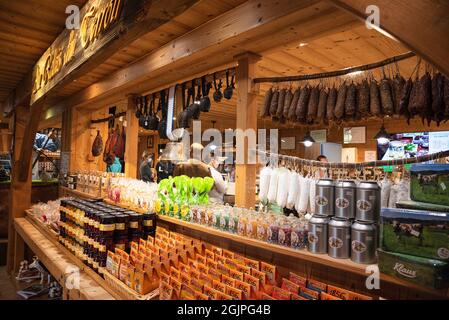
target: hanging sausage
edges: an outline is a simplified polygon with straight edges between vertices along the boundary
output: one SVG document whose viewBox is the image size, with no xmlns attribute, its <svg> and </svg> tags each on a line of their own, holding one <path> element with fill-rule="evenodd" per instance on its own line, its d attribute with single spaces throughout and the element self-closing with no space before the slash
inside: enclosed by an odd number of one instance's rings
<svg viewBox="0 0 449 320">
<path fill-rule="evenodd" d="M 285 89 L 281 89 L 279 92 L 279 93 L 275 118 L 279 120 L 282 117 L 284 105 L 286 93 L 288 91 Z"/>
<path fill-rule="evenodd" d="M 345 104 L 345 110 L 344 112 L 346 121 L 347 120 L 353 120 L 355 117 L 357 108 L 356 103 L 356 95 L 357 91 L 356 87 L 354 83 L 351 83 L 347 88 Z"/>
<path fill-rule="evenodd" d="M 401 99 L 403 96 L 406 83 L 406 80 L 400 75 L 398 71 L 394 78 L 391 82 L 391 86 L 393 98 L 394 111 L 394 115 L 396 116 L 400 116 L 401 114 L 401 109 L 400 105 Z"/>
<path fill-rule="evenodd" d="M 388 80 L 385 75 L 384 73 L 384 77 L 381 81 L 379 88 L 380 95 L 381 101 L 382 112 L 383 114 L 388 116 L 392 116 L 394 112 L 394 108 L 391 90 L 389 78 Z"/>
<path fill-rule="evenodd" d="M 432 80 L 432 106 L 433 118 L 437 123 L 438 127 L 440 123 L 444 118 L 445 107 L 444 100 L 444 78 L 442 74 L 438 72 L 434 76 Z"/>
<path fill-rule="evenodd" d="M 376 80 L 372 78 L 370 85 L 370 114 L 376 117 L 380 117 L 381 115 L 381 108 L 379 92 L 379 88 Z"/>
<path fill-rule="evenodd" d="M 294 93 L 293 96 L 289 109 L 287 119 L 291 121 L 295 121 L 296 119 L 296 108 L 300 95 L 301 88 L 297 88 Z"/>
<path fill-rule="evenodd" d="M 304 123 L 306 119 L 307 108 L 309 100 L 310 94 L 310 87 L 306 86 L 301 90 L 296 109 L 296 117 L 298 122 Z"/>
<path fill-rule="evenodd" d="M 328 98 L 328 94 L 326 90 L 327 89 L 321 88 L 319 98 L 318 108 L 317 113 L 316 122 L 319 124 L 323 124 L 325 119 L 326 111 L 326 107 Z"/>
<path fill-rule="evenodd" d="M 328 96 L 326 107 L 326 118 L 328 122 L 332 121 L 335 119 L 334 116 L 334 111 L 336 103 L 337 97 L 337 91 L 335 87 L 334 87 L 330 89 Z"/>
<path fill-rule="evenodd" d="M 311 124 L 315 121 L 317 114 L 319 99 L 319 94 L 320 94 L 318 86 L 314 86 L 311 90 L 309 101 L 307 109 L 307 120 L 306 118 L 307 123 Z"/>
<path fill-rule="evenodd" d="M 273 93 L 271 100 L 270 107 L 270 115 L 273 117 L 277 116 L 276 115 L 278 103 L 279 94 L 279 90 L 276 89 Z"/>
<path fill-rule="evenodd" d="M 284 101 L 283 111 L 282 118 L 287 119 L 288 119 L 288 116 L 290 107 L 293 97 L 292 91 L 290 89 L 288 90 L 287 90 Z"/>
<path fill-rule="evenodd" d="M 426 72 L 421 78 L 419 82 L 419 97 L 420 113 L 423 125 L 426 119 L 429 126 L 432 119 L 432 90 L 431 77 L 429 72 Z"/>
<path fill-rule="evenodd" d="M 406 118 L 409 125 L 410 121 L 410 113 L 408 108 L 409 102 L 410 99 L 413 86 L 413 83 L 411 78 L 409 78 L 406 82 L 404 86 L 403 93 L 400 100 L 400 103 L 399 107 L 400 111 L 400 115 Z"/>
<path fill-rule="evenodd" d="M 260 116 L 261 118 L 268 117 L 270 114 L 270 110 L 271 100 L 273 95 L 273 91 L 272 88 L 269 88 L 266 93 L 265 96 L 264 103 L 261 109 Z M 215 98 L 215 93 L 214 96 Z"/>
<path fill-rule="evenodd" d="M 334 111 L 334 115 L 335 119 L 340 120 L 343 118 L 345 110 L 345 103 L 346 97 L 347 87 L 345 83 L 342 83 L 339 88 L 338 91 L 336 103 Z"/>
<path fill-rule="evenodd" d="M 370 87 L 367 80 L 365 78 L 357 87 L 357 93 L 358 111 L 362 119 L 366 119 L 369 116 L 370 112 Z"/>
</svg>

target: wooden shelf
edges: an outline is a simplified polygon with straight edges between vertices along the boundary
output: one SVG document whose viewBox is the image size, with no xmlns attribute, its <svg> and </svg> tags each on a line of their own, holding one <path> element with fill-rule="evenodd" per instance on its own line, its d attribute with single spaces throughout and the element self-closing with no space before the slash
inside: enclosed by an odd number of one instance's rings
<svg viewBox="0 0 449 320">
<path fill-rule="evenodd" d="M 86 193 L 75 189 L 71 189 L 63 186 L 60 186 L 60 191 L 65 194 L 70 194 L 79 197 L 96 200 L 103 200 L 103 198 Z"/>
<path fill-rule="evenodd" d="M 325 254 L 316 254 L 308 252 L 306 249 L 298 250 L 293 249 L 242 236 L 225 232 L 211 228 L 202 225 L 184 221 L 166 216 L 158 215 L 158 220 L 171 224 L 177 225 L 185 228 L 230 241 L 236 242 L 243 245 L 252 247 L 295 258 L 306 261 L 315 263 L 329 267 L 364 276 L 368 276 L 366 269 L 367 265 L 359 264 L 353 262 L 349 259 L 338 259 L 332 258 Z M 385 274 L 381 274 L 381 284 L 387 282 L 394 285 L 404 287 L 414 291 L 421 292 L 441 298 L 445 298 L 449 297 L 449 289 L 443 289 L 437 290 L 420 286 Z"/>
<path fill-rule="evenodd" d="M 42 232 L 42 228 L 39 228 L 27 218 L 14 218 L 15 229 L 29 247 L 38 257 L 57 281 L 66 289 L 65 283 L 68 271 L 75 265 L 82 263 L 61 246 Z M 80 284 L 79 289 L 72 289 L 66 294 L 73 299 L 88 300 L 111 300 L 115 297 L 99 284 L 101 278 L 98 274 L 93 275 L 86 268 L 80 268 Z"/>
</svg>

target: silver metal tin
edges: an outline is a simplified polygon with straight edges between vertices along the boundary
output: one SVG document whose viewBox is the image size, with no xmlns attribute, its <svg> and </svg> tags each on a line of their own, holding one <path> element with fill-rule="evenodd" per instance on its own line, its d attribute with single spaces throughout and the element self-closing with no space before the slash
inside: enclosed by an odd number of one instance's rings
<svg viewBox="0 0 449 320">
<path fill-rule="evenodd" d="M 316 185 L 315 206 L 315 212 L 317 215 L 334 216 L 334 194 L 335 190 L 334 181 L 331 179 L 320 179 Z"/>
<path fill-rule="evenodd" d="M 355 217 L 356 197 L 356 185 L 354 181 L 350 180 L 343 180 L 337 182 L 335 188 L 335 217 L 347 219 L 352 219 Z"/>
<path fill-rule="evenodd" d="M 339 218 L 332 218 L 328 225 L 328 255 L 331 257 L 341 259 L 346 259 L 350 257 L 351 249 L 351 224 L 350 220 L 343 219 Z"/>
<path fill-rule="evenodd" d="M 356 221 L 352 224 L 351 231 L 351 260 L 356 263 L 367 264 L 375 263 L 377 259 L 376 254 L 377 245 L 378 243 L 377 238 L 378 236 L 376 224 L 368 222 L 362 221 Z"/>
<path fill-rule="evenodd" d="M 377 182 L 371 181 L 361 181 L 357 187 L 356 198 L 356 215 L 355 219 L 361 221 L 377 222 L 379 220 L 380 212 L 380 188 Z"/>
<path fill-rule="evenodd" d="M 329 218 L 326 216 L 315 215 L 310 218 L 308 225 L 308 250 L 313 253 L 327 253 L 328 231 L 328 226 Z"/>
</svg>

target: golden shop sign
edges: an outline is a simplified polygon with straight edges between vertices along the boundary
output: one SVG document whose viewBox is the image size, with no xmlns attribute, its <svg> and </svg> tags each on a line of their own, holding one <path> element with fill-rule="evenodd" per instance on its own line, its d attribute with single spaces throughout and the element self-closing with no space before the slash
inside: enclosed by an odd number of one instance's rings
<svg viewBox="0 0 449 320">
<path fill-rule="evenodd" d="M 65 29 L 58 37 L 39 60 L 35 66 L 33 72 L 33 84 L 31 98 L 31 103 L 35 102 L 51 89 L 79 67 L 108 43 L 113 39 L 118 37 L 118 32 L 119 22 L 123 20 L 122 13 L 125 0 L 91 0 L 80 11 L 81 22 L 79 30 L 74 29 L 72 30 Z"/>
</svg>

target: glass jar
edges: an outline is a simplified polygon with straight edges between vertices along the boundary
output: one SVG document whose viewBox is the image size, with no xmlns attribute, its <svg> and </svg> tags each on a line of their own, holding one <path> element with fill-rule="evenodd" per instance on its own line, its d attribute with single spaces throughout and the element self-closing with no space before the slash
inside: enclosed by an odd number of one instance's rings
<svg viewBox="0 0 449 320">
<path fill-rule="evenodd" d="M 129 234 L 130 234 L 138 232 L 142 232 L 142 221 L 143 215 L 138 214 L 138 213 L 131 211 L 127 211 L 126 214 L 128 215 L 129 223 L 128 222 Z"/>
<path fill-rule="evenodd" d="M 127 214 L 119 214 L 115 215 L 115 224 L 114 237 L 126 236 L 128 235 L 129 217 Z"/>
<path fill-rule="evenodd" d="M 125 251 L 129 245 L 129 243 L 128 236 L 121 236 L 114 240 L 114 249 L 117 248 Z"/>
<path fill-rule="evenodd" d="M 222 212 L 217 208 L 213 213 L 213 219 L 212 226 L 217 229 L 220 229 L 220 223 Z"/>
<path fill-rule="evenodd" d="M 115 216 L 106 214 L 100 217 L 99 232 L 99 237 L 100 239 L 107 238 L 112 238 L 114 233 L 115 227 Z"/>
<path fill-rule="evenodd" d="M 274 218 L 273 218 L 270 224 L 268 231 L 268 242 L 276 244 L 278 244 L 279 228 L 280 228 L 278 219 Z"/>
<path fill-rule="evenodd" d="M 142 228 L 144 233 L 150 233 L 154 231 L 156 227 L 156 217 L 154 213 L 146 213 L 143 215 Z"/>
<path fill-rule="evenodd" d="M 290 247 L 291 243 L 291 235 L 292 231 L 291 224 L 285 218 L 280 225 L 278 236 L 278 244 L 281 245 Z"/>
</svg>

